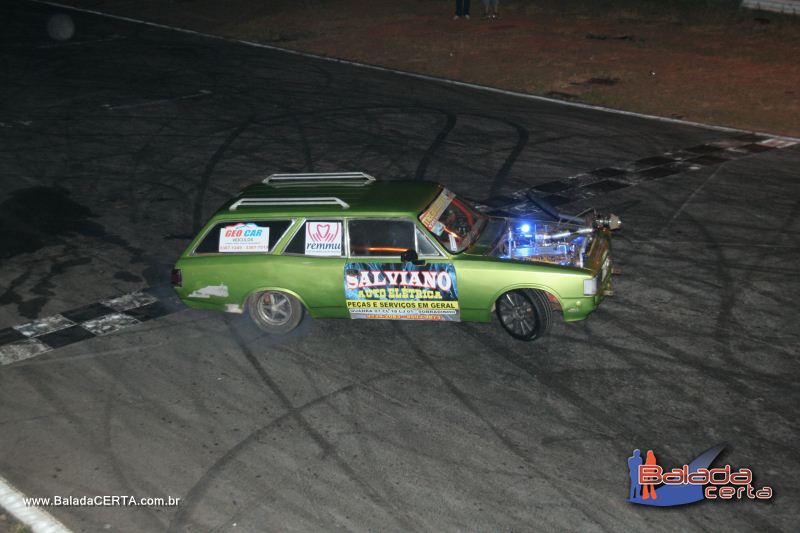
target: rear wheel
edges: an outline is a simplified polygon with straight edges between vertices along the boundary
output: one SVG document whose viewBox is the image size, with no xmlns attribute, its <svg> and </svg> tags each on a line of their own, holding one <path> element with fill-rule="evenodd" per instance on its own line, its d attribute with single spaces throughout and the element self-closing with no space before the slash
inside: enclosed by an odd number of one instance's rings
<svg viewBox="0 0 800 533">
<path fill-rule="evenodd" d="M 248 312 L 254 323 L 262 330 L 271 334 L 285 334 L 295 329 L 302 319 L 304 310 L 302 304 L 292 295 L 278 291 L 265 291 L 250 296 L 248 300 Z"/>
<path fill-rule="evenodd" d="M 496 302 L 496 312 L 499 320 L 504 329 L 514 338 L 526 341 L 532 341 L 544 335 L 549 331 L 552 320 L 552 311 L 546 295 L 543 291 L 528 289 L 520 289 L 504 293 Z"/>
</svg>

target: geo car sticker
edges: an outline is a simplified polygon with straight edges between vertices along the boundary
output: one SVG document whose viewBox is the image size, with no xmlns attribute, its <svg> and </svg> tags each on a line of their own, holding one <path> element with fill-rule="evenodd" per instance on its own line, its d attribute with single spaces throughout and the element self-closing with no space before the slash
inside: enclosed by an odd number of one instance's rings
<svg viewBox="0 0 800 533">
<path fill-rule="evenodd" d="M 269 227 L 261 227 L 251 222 L 247 223 L 239 223 L 223 227 L 220 231 L 219 240 L 218 251 L 222 253 L 241 252 L 269 252 Z"/>
</svg>

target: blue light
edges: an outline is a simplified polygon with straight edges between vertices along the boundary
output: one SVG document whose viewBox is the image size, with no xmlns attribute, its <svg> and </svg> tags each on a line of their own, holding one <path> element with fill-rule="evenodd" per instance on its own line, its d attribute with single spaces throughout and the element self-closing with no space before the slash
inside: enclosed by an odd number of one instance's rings
<svg viewBox="0 0 800 533">
<path fill-rule="evenodd" d="M 530 228 L 529 224 L 523 224 L 520 228 L 521 232 L 526 233 L 530 232 Z"/>
</svg>

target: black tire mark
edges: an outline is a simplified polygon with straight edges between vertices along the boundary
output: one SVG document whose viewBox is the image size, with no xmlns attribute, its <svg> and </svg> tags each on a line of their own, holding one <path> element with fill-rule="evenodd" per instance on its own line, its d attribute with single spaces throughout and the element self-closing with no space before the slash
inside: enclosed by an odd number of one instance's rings
<svg viewBox="0 0 800 533">
<path fill-rule="evenodd" d="M 291 119 L 295 124 L 301 139 L 302 151 L 305 162 L 305 170 L 308 172 L 314 172 L 314 160 L 313 160 L 311 147 L 303 124 L 296 115 L 291 115 Z"/>
<path fill-rule="evenodd" d="M 302 413 L 307 409 L 326 402 L 333 397 L 354 390 L 362 385 L 362 383 L 352 383 L 296 407 L 292 405 L 291 401 L 270 376 L 234 328 L 229 328 L 243 355 L 269 390 L 278 397 L 286 410 L 284 414 L 272 420 L 266 425 L 253 432 L 229 450 L 209 468 L 186 494 L 183 499 L 183 504 L 171 521 L 168 531 L 176 532 L 185 528 L 189 516 L 209 487 L 213 478 L 220 472 L 244 449 L 277 425 L 290 418 L 296 421 L 327 457 L 331 457 L 338 467 L 358 486 L 374 505 L 384 510 L 405 530 L 415 530 L 416 526 L 403 516 L 392 502 L 388 501 L 357 474 L 348 463 L 344 461 L 333 445 L 311 426 Z M 401 370 L 393 370 L 372 377 L 363 383 L 370 383 L 396 374 Z"/>
<path fill-rule="evenodd" d="M 559 394 L 568 402 L 583 411 L 592 415 L 596 421 L 604 421 L 608 428 L 635 441 L 645 441 L 645 436 L 635 427 L 608 419 L 608 414 L 590 403 L 575 393 L 570 389 L 559 384 L 542 364 L 537 363 L 520 355 L 479 330 L 475 324 L 459 323 L 461 329 L 480 344 L 499 355 L 509 363 L 523 371 L 535 380 Z M 541 340 L 546 342 L 546 338 Z"/>
<path fill-rule="evenodd" d="M 470 113 L 464 113 L 464 115 L 469 115 L 490 120 L 498 121 L 512 127 L 517 133 L 517 139 L 514 147 L 493 179 L 488 194 L 489 198 L 497 195 L 499 190 L 502 186 L 507 178 L 512 168 L 523 151 L 528 144 L 530 135 L 527 129 L 519 124 L 510 120 L 482 114 Z"/>
<path fill-rule="evenodd" d="M 516 129 L 518 137 L 517 142 L 493 180 L 489 192 L 489 196 L 495 196 L 507 178 L 513 166 L 525 148 L 529 140 L 529 131 L 516 123 L 510 122 L 506 122 Z"/>
<path fill-rule="evenodd" d="M 605 349 L 637 368 L 646 368 L 652 375 L 665 374 L 658 365 L 647 363 L 655 360 L 681 368 L 676 373 L 676 382 L 688 370 L 695 370 L 701 375 L 717 382 L 725 389 L 735 391 L 743 397 L 751 399 L 760 398 L 762 395 L 756 391 L 749 393 L 745 388 L 754 389 L 747 381 L 760 383 L 765 390 L 796 389 L 796 385 L 787 383 L 778 376 L 767 376 L 753 372 L 741 372 L 703 364 L 692 360 L 690 355 L 680 349 L 672 347 L 657 337 L 631 325 L 629 320 L 624 323 L 612 314 L 612 323 L 624 333 L 635 334 L 637 339 L 644 341 L 654 347 L 655 351 L 646 353 L 639 350 L 616 344 L 591 334 L 591 327 L 587 324 L 590 339 L 593 346 Z M 791 419 L 792 413 L 786 413 L 779 401 L 764 397 L 764 404 L 774 416 L 782 418 L 788 426 L 797 429 L 797 422 Z M 788 446 L 775 443 L 782 447 Z M 762 440 L 767 440 L 761 435 Z"/>
<path fill-rule="evenodd" d="M 249 127 L 253 117 L 251 116 L 244 121 L 229 134 L 208 161 L 199 182 L 194 203 L 192 228 L 194 232 L 199 231 L 202 226 L 202 213 L 205 194 L 209 184 L 212 175 L 217 165 L 222 158 L 226 151 L 239 135 L 240 135 Z"/>
<path fill-rule="evenodd" d="M 716 175 L 722 165 L 713 170 L 710 176 L 697 186 L 670 218 L 671 221 L 679 212 L 701 233 L 708 249 L 717 259 L 706 264 L 713 273 L 714 279 L 719 280 L 721 296 L 717 309 L 715 333 L 710 336 L 724 349 L 726 356 L 730 358 L 732 351 L 731 336 L 727 332 L 731 326 L 744 330 L 748 329 L 734 319 L 733 314 L 737 297 L 741 291 L 743 283 L 753 287 L 749 280 L 755 268 L 763 262 L 766 256 L 762 255 L 754 266 L 745 267 L 729 262 L 724 251 L 724 247 L 712 233 L 709 227 L 715 225 L 699 221 L 693 216 L 683 210 L 687 202 L 711 179 Z M 771 226 L 763 229 L 765 234 L 776 235 L 767 244 L 776 242 L 796 220 L 800 209 L 800 202 L 795 202 L 794 206 L 778 230 Z M 669 353 L 690 365 L 691 355 L 671 346 L 653 336 L 639 330 L 651 342 L 663 345 L 665 353 Z M 652 243 L 653 247 L 674 260 L 678 257 L 679 252 L 674 247 Z M 746 274 L 741 282 L 736 280 L 731 271 L 742 269 Z M 740 360 L 736 362 L 740 367 L 747 368 L 754 374 L 760 373 L 748 365 L 746 361 Z M 692 255 L 685 260 L 694 266 L 701 264 Z M 674 273 L 668 270 L 666 279 L 674 278 Z M 735 387 L 737 382 L 730 380 L 728 382 Z M 662 195 L 660 199 L 665 202 L 669 200 Z M 746 396 L 752 398 L 752 394 Z"/>
<path fill-rule="evenodd" d="M 89 433 L 90 437 L 87 441 L 86 447 L 90 449 L 93 455 L 106 458 L 113 473 L 127 494 L 134 495 L 138 493 L 120 467 L 115 455 L 106 445 L 106 439 L 108 427 L 104 420 L 102 435 L 98 435 L 84 424 L 84 419 L 74 411 L 81 413 L 82 409 L 75 409 L 72 403 L 64 401 L 53 388 L 51 379 L 43 378 L 39 370 L 29 367 L 20 370 L 21 376 L 57 414 L 55 418 L 54 425 L 58 423 L 58 418 L 62 419 L 64 423 L 73 428 L 81 428 Z M 155 509 L 146 508 L 146 516 L 159 527 L 163 527 L 163 523 L 157 515 Z M 103 415 L 105 419 L 108 412 L 108 403 L 111 397 L 107 394 Z"/>
<path fill-rule="evenodd" d="M 428 355 L 419 347 L 414 339 L 393 322 L 392 324 L 399 335 L 405 339 L 407 345 L 412 348 L 415 354 L 440 380 L 451 394 L 474 416 L 484 424 L 504 447 L 538 475 L 549 482 L 561 494 L 567 499 L 589 519 L 605 530 L 613 531 L 613 528 L 608 528 L 598 514 L 587 509 L 582 498 L 558 486 L 557 480 L 540 469 L 535 463 L 517 444 L 507 437 L 489 420 L 484 416 L 470 398 L 436 367 Z M 608 519 L 614 517 L 607 514 Z"/>
<path fill-rule="evenodd" d="M 450 112 L 441 110 L 436 110 L 445 115 L 445 123 L 429 147 L 423 155 L 417 167 L 414 180 L 424 180 L 427 169 L 434 155 L 439 148 L 445 141 L 448 136 L 455 126 L 457 121 L 456 115 Z"/>
</svg>

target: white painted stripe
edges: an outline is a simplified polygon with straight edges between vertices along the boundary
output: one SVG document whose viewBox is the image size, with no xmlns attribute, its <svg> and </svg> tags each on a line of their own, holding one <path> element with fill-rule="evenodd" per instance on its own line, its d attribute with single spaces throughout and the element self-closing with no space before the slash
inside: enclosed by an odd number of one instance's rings
<svg viewBox="0 0 800 533">
<path fill-rule="evenodd" d="M 775 138 L 771 138 L 769 139 L 763 140 L 758 143 L 762 145 L 781 149 L 793 146 L 797 144 L 797 142 L 783 139 Z"/>
<path fill-rule="evenodd" d="M 742 7 L 758 10 L 771 11 L 781 13 L 795 14 L 800 14 L 800 3 L 796 0 L 743 0 Z"/>
<path fill-rule="evenodd" d="M 28 323 L 12 327 L 16 330 L 27 337 L 36 337 L 67 328 L 75 325 L 76 323 L 58 314 L 52 316 L 38 319 Z"/>
<path fill-rule="evenodd" d="M 82 327 L 97 336 L 103 336 L 140 323 L 138 320 L 123 313 L 115 313 L 106 315 L 81 323 Z"/>
<path fill-rule="evenodd" d="M 29 359 L 49 351 L 53 348 L 34 338 L 29 338 L 0 346 L 0 365 L 6 365 Z"/>
<path fill-rule="evenodd" d="M 25 505 L 24 500 L 24 495 L 16 489 L 6 480 L 0 475 L 0 506 L 10 513 L 19 521 L 26 525 L 35 533 L 70 533 L 69 529 L 47 512 L 39 508 Z"/>
<path fill-rule="evenodd" d="M 157 302 L 158 298 L 140 291 L 136 291 L 111 299 L 105 300 L 101 300 L 100 303 L 115 310 L 115 311 L 122 312 Z"/>
<path fill-rule="evenodd" d="M 551 98 L 438 77 L 426 75 L 336 58 L 321 56 L 310 53 L 287 49 L 261 43 L 230 38 L 187 29 L 103 12 L 89 9 L 71 6 L 45 0 L 28 0 L 31 2 L 110 18 L 143 25 L 234 43 L 286 53 L 309 58 L 391 73 L 403 76 L 478 90 L 561 105 L 664 122 L 722 131 L 742 133 L 754 133 L 792 141 L 800 142 L 800 138 L 757 132 L 724 126 L 706 124 L 690 121 L 615 109 L 583 103 L 563 101 Z"/>
</svg>

